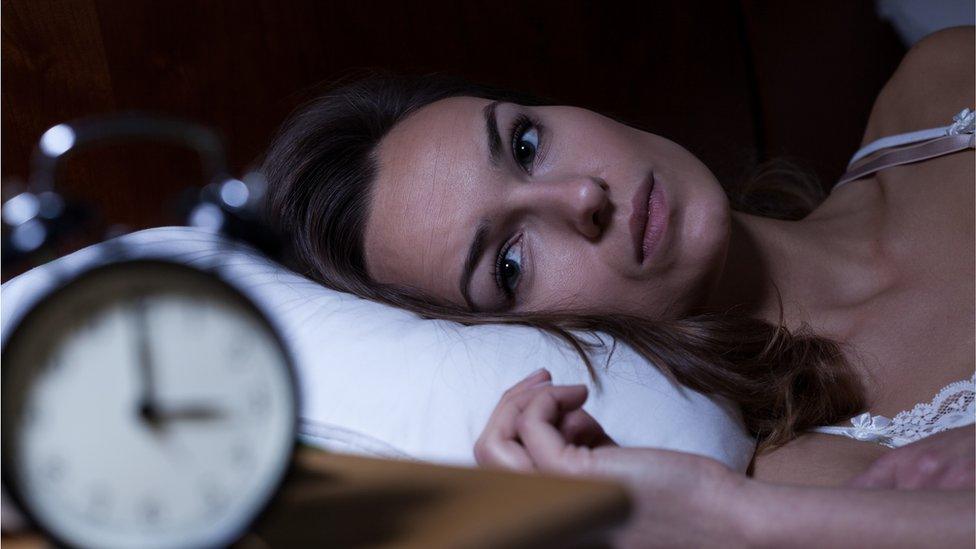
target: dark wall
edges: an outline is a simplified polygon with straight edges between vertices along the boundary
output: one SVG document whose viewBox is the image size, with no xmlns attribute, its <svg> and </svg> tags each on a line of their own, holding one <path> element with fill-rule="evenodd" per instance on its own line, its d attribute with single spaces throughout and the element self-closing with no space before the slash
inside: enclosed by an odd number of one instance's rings
<svg viewBox="0 0 976 549">
<path fill-rule="evenodd" d="M 615 115 L 678 141 L 700 156 L 723 179 L 739 177 L 761 158 L 786 154 L 816 172 L 826 184 L 840 175 L 847 158 L 856 149 L 874 97 L 904 54 L 891 30 L 875 18 L 872 3 L 845 0 L 817 1 L 641 2 L 504 2 L 500 1 L 390 2 L 307 0 L 70 0 L 4 0 L 2 4 L 2 175 L 5 182 L 27 176 L 29 151 L 45 128 L 67 119 L 124 109 L 152 110 L 196 120 L 217 128 L 227 140 L 231 165 L 239 173 L 259 156 L 282 118 L 327 82 L 356 68 L 377 67 L 415 71 L 446 71 L 491 84 L 523 90 Z M 192 155 L 175 150 L 128 146 L 82 154 L 70 161 L 62 177 L 63 189 L 98 206 L 109 220 L 135 228 L 169 222 L 161 207 L 181 188 L 200 181 Z"/>
</svg>

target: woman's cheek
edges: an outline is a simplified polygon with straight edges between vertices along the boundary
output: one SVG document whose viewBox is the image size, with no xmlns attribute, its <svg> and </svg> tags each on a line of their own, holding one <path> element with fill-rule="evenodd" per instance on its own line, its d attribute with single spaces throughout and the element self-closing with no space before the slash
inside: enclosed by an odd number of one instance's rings
<svg viewBox="0 0 976 549">
<path fill-rule="evenodd" d="M 595 262 L 593 257 L 588 254 L 573 253 L 570 249 L 556 245 L 549 245 L 544 251 L 534 250 L 534 272 L 530 274 L 531 279 L 529 292 L 531 296 L 526 308 L 543 311 L 575 309 L 587 309 L 600 304 L 599 296 L 607 284 L 600 273 L 604 272 L 602 266 Z"/>
</svg>

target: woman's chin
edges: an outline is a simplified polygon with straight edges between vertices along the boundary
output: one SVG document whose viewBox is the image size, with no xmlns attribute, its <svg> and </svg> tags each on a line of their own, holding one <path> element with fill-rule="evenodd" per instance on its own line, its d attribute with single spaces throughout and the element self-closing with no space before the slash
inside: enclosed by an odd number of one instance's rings
<svg viewBox="0 0 976 549">
<path fill-rule="evenodd" d="M 672 289 L 673 303 L 668 312 L 669 318 L 675 318 L 701 311 L 709 303 L 720 284 L 729 250 L 730 238 L 730 213 L 726 206 L 719 205 L 712 214 L 699 216 L 690 220 L 689 226 L 680 239 L 680 247 L 672 251 L 679 252 L 667 275 L 671 279 L 680 286 Z M 660 286 L 648 290 L 660 296 Z"/>
</svg>

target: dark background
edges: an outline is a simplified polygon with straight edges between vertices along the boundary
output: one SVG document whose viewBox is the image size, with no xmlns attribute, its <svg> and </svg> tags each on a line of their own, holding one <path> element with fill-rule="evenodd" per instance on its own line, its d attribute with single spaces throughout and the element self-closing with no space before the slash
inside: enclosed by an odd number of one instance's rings
<svg viewBox="0 0 976 549">
<path fill-rule="evenodd" d="M 722 180 L 741 178 L 760 160 L 784 155 L 816 173 L 825 187 L 838 177 L 858 145 L 874 98 L 905 52 L 891 28 L 876 18 L 872 1 L 685 1 L 626 3 L 567 1 L 354 2 L 319 0 L 69 0 L 3 0 L 2 5 L 2 178 L 6 184 L 27 178 L 29 155 L 41 133 L 52 124 L 83 116 L 127 109 L 149 110 L 176 115 L 213 126 L 225 137 L 235 175 L 257 160 L 286 115 L 330 81 L 356 68 L 377 67 L 418 72 L 444 71 L 489 84 L 526 91 L 614 115 L 679 142 L 701 157 Z M 95 205 L 107 220 L 133 229 L 174 222 L 163 207 L 185 186 L 202 183 L 193 154 L 173 149 L 128 145 L 81 153 L 69 160 L 60 180 L 65 192 Z"/>
</svg>

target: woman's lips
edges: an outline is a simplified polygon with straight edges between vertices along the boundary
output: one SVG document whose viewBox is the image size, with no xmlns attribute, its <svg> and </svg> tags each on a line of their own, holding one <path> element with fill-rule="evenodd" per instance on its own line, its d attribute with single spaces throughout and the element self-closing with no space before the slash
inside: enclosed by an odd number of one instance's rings
<svg viewBox="0 0 976 549">
<path fill-rule="evenodd" d="M 642 242 L 642 258 L 646 261 L 653 257 L 667 230 L 669 218 L 669 211 L 665 186 L 654 184 L 650 193 L 646 207 L 648 221 L 645 225 Z"/>
<path fill-rule="evenodd" d="M 632 213 L 629 224 L 633 239 L 635 250 L 635 258 L 638 264 L 642 264 L 645 257 L 645 235 L 648 224 L 650 207 L 649 206 L 650 197 L 654 187 L 654 177 L 652 172 L 647 178 L 638 188 L 632 200 Z"/>
</svg>

